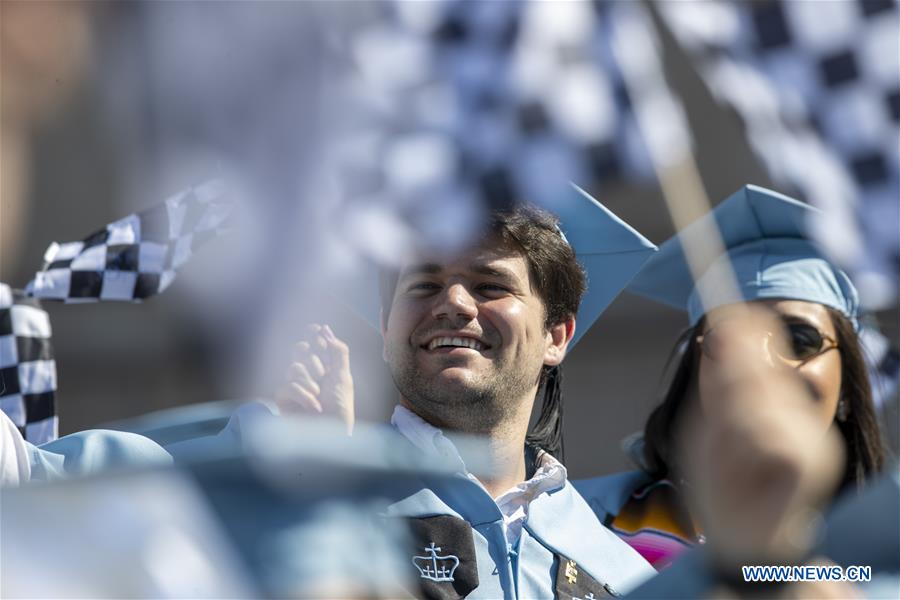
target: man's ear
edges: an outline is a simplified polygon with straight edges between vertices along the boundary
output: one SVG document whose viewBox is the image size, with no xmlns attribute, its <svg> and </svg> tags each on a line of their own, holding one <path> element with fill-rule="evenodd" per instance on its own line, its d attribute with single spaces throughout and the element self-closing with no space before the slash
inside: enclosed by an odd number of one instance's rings
<svg viewBox="0 0 900 600">
<path fill-rule="evenodd" d="M 574 336 L 576 326 L 576 322 L 574 316 L 570 316 L 569 318 L 549 328 L 547 333 L 549 344 L 545 352 L 544 360 L 544 364 L 548 366 L 556 366 L 560 364 L 564 358 L 569 344 Z"/>
</svg>

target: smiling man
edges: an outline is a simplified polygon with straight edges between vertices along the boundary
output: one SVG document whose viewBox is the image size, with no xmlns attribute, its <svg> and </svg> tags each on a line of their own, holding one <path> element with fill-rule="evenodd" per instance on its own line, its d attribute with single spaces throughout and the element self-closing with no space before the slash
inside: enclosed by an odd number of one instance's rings
<svg viewBox="0 0 900 600">
<path fill-rule="evenodd" d="M 384 273 L 381 280 L 384 354 L 400 396 L 391 423 L 424 454 L 459 462 L 459 471 L 473 484 L 465 495 L 432 497 L 427 492 L 419 501 L 398 503 L 396 513 L 416 520 L 413 529 L 424 549 L 434 542 L 448 552 L 462 547 L 456 539 L 473 540 L 479 596 L 558 597 L 607 594 L 649 571 L 643 560 L 613 540 L 611 533 L 584 511 L 588 507 L 568 483 L 565 468 L 548 450 L 559 451 L 558 426 L 548 427 L 548 436 L 527 436 L 533 406 L 543 387 L 545 420 L 558 420 L 557 370 L 574 335 L 579 305 L 586 287 L 584 270 L 558 227 L 556 218 L 532 206 L 521 206 L 511 210 L 493 212 L 484 238 L 468 252 L 451 258 L 424 257 L 411 260 L 396 273 Z M 489 456 L 466 456 L 466 446 L 452 444 L 457 434 L 486 436 Z M 488 466 L 491 475 L 476 479 L 464 466 L 476 460 Z M 424 589 L 440 596 L 450 581 L 431 581 Z M 427 497 L 427 509 L 417 506 Z M 447 515 L 437 520 L 428 513 Z"/>
<path fill-rule="evenodd" d="M 403 432 L 429 425 L 445 431 L 488 436 L 492 442 L 490 462 L 497 479 L 481 482 L 494 498 L 526 479 L 526 472 L 538 469 L 564 473 L 563 467 L 545 450 L 558 451 L 558 443 L 548 439 L 530 445 L 532 464 L 526 470 L 526 435 L 533 405 L 543 384 L 547 384 L 553 369 L 561 363 L 575 330 L 575 316 L 585 288 L 585 277 L 572 249 L 562 236 L 553 217 L 534 208 L 526 207 L 493 214 L 486 237 L 470 252 L 444 261 L 431 258 L 411 261 L 397 273 L 384 273 L 382 283 L 384 354 L 401 397 L 392 422 Z"/>
<path fill-rule="evenodd" d="M 583 326 L 588 327 L 652 252 L 655 247 L 579 189 L 569 198 L 579 218 L 567 219 L 566 234 L 589 250 L 577 256 L 553 215 L 529 205 L 493 212 L 481 240 L 467 251 L 454 257 L 427 255 L 411 257 L 399 270 L 381 273 L 383 353 L 400 396 L 391 420 L 395 429 L 429 461 L 449 465 L 460 475 L 453 485 L 428 481 L 421 490 L 393 504 L 388 514 L 409 520 L 417 550 L 409 560 L 425 597 L 600 597 L 625 590 L 655 572 L 641 557 L 604 527 L 570 484 L 561 457 L 559 366 L 576 335 L 576 316 L 587 287 L 583 263 L 596 278 Z M 296 404 L 340 414 L 352 425 L 352 389 L 345 347 L 326 326 L 309 342 L 299 345 L 300 355 L 292 368 L 290 389 L 281 394 L 282 406 Z M 481 435 L 488 443 L 475 454 L 459 437 Z M 529 423 L 536 400 L 541 401 L 540 418 L 530 431 Z M 469 473 L 466 464 L 484 466 L 489 475 Z M 340 393 L 334 393 L 338 382 L 344 382 Z"/>
</svg>

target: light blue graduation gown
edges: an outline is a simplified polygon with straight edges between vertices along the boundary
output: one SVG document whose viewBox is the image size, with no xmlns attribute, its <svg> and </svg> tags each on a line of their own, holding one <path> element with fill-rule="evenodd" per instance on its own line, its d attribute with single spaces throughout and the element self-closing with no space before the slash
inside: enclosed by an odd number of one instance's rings
<svg viewBox="0 0 900 600">
<path fill-rule="evenodd" d="M 391 505 L 386 516 L 413 519 L 443 516 L 456 518 L 469 524 L 475 553 L 478 585 L 467 597 L 476 598 L 557 598 L 558 582 L 570 560 L 573 578 L 589 576 L 602 587 L 597 595 L 625 593 L 656 573 L 651 566 L 631 548 L 601 524 L 588 505 L 569 482 L 541 494 L 532 501 L 517 547 L 509 548 L 505 537 L 501 512 L 486 490 L 475 482 L 461 476 L 452 479 L 424 480 L 421 488 Z M 39 447 L 30 446 L 32 479 L 47 480 L 119 467 L 169 464 L 173 455 L 184 458 L 241 447 L 240 418 L 234 418 L 219 435 L 163 448 L 148 438 L 125 432 L 94 430 L 70 435 Z M 409 568 L 415 577 L 418 573 L 411 555 Z"/>
<path fill-rule="evenodd" d="M 574 569 L 588 575 L 601 585 L 606 584 L 606 593 L 625 593 L 657 572 L 634 550 L 602 525 L 583 498 L 568 481 L 556 489 L 541 494 L 531 501 L 517 548 L 508 548 L 500 509 L 485 489 L 470 479 L 459 477 L 437 479 L 423 478 L 421 487 L 389 506 L 386 516 L 416 520 L 444 516 L 460 519 L 470 526 L 475 551 L 478 585 L 467 597 L 474 598 L 557 598 L 557 574 L 560 567 L 560 556 L 575 563 Z M 223 431 L 215 436 L 165 446 L 178 460 L 219 453 L 241 446 L 241 430 L 247 420 L 274 418 L 268 410 L 257 403 L 250 403 L 236 411 Z M 429 541 L 435 541 L 441 549 L 440 556 L 452 556 L 454 549 L 441 544 L 440 540 L 421 540 L 424 546 L 411 553 L 409 564 L 410 573 L 415 578 L 421 578 L 414 561 L 416 556 L 428 556 Z M 409 441 L 393 428 L 384 427 L 386 435 L 397 437 L 398 444 L 409 445 Z M 432 590 L 441 588 L 451 582 L 431 582 Z M 441 563 L 453 566 L 449 559 Z M 602 590 L 594 596 L 601 598 Z"/>
<path fill-rule="evenodd" d="M 651 477 L 642 471 L 629 471 L 582 480 L 576 480 L 571 483 L 582 496 L 601 523 L 605 523 L 609 519 L 617 516 L 622 508 L 636 490 L 652 481 Z"/>
<path fill-rule="evenodd" d="M 451 482 L 434 483 L 391 506 L 387 514 L 395 517 L 418 518 L 446 515 L 462 519 L 471 525 L 477 559 L 478 587 L 469 594 L 469 598 L 557 598 L 556 588 L 560 557 L 574 562 L 579 577 L 586 572 L 610 594 L 625 593 L 655 574 L 655 570 L 636 552 L 601 524 L 583 499 L 568 481 L 557 489 L 541 494 L 531 502 L 517 548 L 508 548 L 500 510 L 485 489 L 469 479 L 460 478 Z M 453 551 L 445 548 L 444 556 Z"/>
<path fill-rule="evenodd" d="M 26 443 L 29 454 L 32 481 L 51 481 L 70 476 L 83 475 L 119 468 L 168 465 L 172 463 L 172 456 L 159 445 L 148 438 L 132 433 L 107 430 L 88 430 L 65 436 L 56 440 L 37 446 Z"/>
</svg>

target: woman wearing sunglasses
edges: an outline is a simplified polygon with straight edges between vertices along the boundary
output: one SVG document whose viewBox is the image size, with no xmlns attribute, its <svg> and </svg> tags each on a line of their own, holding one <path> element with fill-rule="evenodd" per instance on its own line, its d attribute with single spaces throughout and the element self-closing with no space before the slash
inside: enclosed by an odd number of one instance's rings
<svg viewBox="0 0 900 600">
<path fill-rule="evenodd" d="M 756 186 L 747 186 L 718 205 L 713 212 L 665 243 L 630 285 L 629 290 L 688 312 L 690 326 L 677 342 L 668 364 L 673 366 L 662 401 L 649 416 L 642 436 L 632 441 L 627 450 L 640 470 L 575 483 L 603 522 L 659 569 L 669 564 L 680 552 L 704 539 L 701 525 L 694 520 L 684 501 L 687 486 L 679 458 L 685 430 L 727 394 L 728 379 L 720 367 L 741 352 L 758 351 L 773 368 L 793 369 L 809 392 L 816 419 L 823 433 L 835 427 L 844 443 L 846 460 L 839 491 L 855 488 L 880 469 L 885 456 L 857 331 L 858 294 L 847 276 L 824 258 L 804 235 L 806 221 L 815 208 Z M 681 244 L 706 233 L 713 219 L 726 247 L 726 253 L 707 262 L 705 272 L 694 285 Z M 725 263 L 731 267 L 744 300 L 769 311 L 768 325 L 750 333 L 739 323 L 742 306 L 713 283 Z M 697 289 L 704 289 L 703 302 Z"/>
</svg>

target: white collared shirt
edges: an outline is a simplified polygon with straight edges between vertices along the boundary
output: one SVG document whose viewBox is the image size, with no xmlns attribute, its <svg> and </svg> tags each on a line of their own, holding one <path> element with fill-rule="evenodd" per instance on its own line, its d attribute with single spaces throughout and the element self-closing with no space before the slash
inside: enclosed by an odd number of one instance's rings
<svg viewBox="0 0 900 600">
<path fill-rule="evenodd" d="M 540 450 L 536 460 L 537 469 L 533 477 L 516 485 L 494 499 L 503 517 L 505 535 L 510 548 L 515 547 L 521 534 L 521 529 L 527 518 L 530 503 L 543 493 L 564 485 L 567 477 L 567 472 L 564 466 L 547 452 Z M 466 477 L 484 487 L 478 479 L 468 471 L 464 462 L 453 442 L 443 435 L 442 431 L 422 419 L 404 406 L 396 405 L 391 418 L 391 424 L 415 446 L 424 453 L 435 455 L 442 460 L 457 464 L 459 474 Z"/>
</svg>

